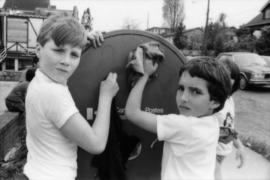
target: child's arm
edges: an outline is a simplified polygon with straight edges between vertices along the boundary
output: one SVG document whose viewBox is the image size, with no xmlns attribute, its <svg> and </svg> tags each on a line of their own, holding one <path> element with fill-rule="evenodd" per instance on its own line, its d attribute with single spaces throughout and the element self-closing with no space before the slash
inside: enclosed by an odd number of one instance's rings
<svg viewBox="0 0 270 180">
<path fill-rule="evenodd" d="M 244 164 L 246 160 L 246 156 L 245 154 L 244 147 L 240 139 L 238 138 L 235 139 L 234 137 L 233 144 L 236 149 L 236 159 L 240 159 L 240 163 L 238 167 L 239 168 L 241 168 Z"/>
<path fill-rule="evenodd" d="M 144 63 L 144 68 L 145 74 L 140 78 L 131 91 L 127 100 L 127 103 L 125 108 L 125 112 L 128 120 L 132 121 L 134 123 L 144 129 L 155 133 L 157 132 L 157 124 L 156 115 L 152 114 L 153 113 L 146 112 L 141 110 L 141 104 L 143 91 L 148 80 L 150 75 L 154 73 L 155 72 L 157 68 L 157 64 L 153 65 L 153 62 L 149 60 L 145 60 Z"/>
<path fill-rule="evenodd" d="M 112 99 L 116 94 L 119 88 L 116 80 L 118 75 L 114 73 L 110 73 L 106 80 L 101 83 L 97 115 L 95 120 L 93 126 L 91 127 L 80 113 L 77 113 L 71 116 L 64 125 L 60 129 L 62 133 L 79 146 L 85 150 L 91 153 L 96 154 L 101 153 L 105 148 L 107 141 L 110 119 L 110 112 Z"/>
</svg>

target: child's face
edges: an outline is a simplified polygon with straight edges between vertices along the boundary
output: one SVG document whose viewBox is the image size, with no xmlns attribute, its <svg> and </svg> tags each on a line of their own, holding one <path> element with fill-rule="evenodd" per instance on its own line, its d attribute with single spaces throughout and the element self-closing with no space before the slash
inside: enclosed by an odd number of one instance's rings
<svg viewBox="0 0 270 180">
<path fill-rule="evenodd" d="M 177 104 L 180 114 L 187 116 L 192 116 L 199 117 L 209 115 L 213 113 L 213 110 L 219 106 L 219 104 L 212 100 L 210 100 L 210 97 L 209 92 L 207 86 L 207 81 L 201 78 L 195 77 L 191 77 L 188 71 L 184 71 L 179 79 L 178 88 L 176 99 Z"/>
<path fill-rule="evenodd" d="M 53 40 L 49 40 L 44 46 L 39 45 L 38 43 L 37 50 L 37 54 L 40 60 L 40 69 L 48 76 L 55 81 L 62 84 L 66 84 L 70 76 L 71 76 L 78 66 L 80 61 L 80 58 L 82 50 L 80 47 L 73 47 L 70 45 L 56 46 Z"/>
</svg>

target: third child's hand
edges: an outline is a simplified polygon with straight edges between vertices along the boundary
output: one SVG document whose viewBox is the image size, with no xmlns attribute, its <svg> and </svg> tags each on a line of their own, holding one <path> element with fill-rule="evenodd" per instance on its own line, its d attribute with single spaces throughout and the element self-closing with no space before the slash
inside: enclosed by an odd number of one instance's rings
<svg viewBox="0 0 270 180">
<path fill-rule="evenodd" d="M 236 150 L 236 159 L 239 159 L 240 161 L 240 165 L 239 163 L 238 168 L 241 168 L 245 163 L 246 159 L 245 152 L 242 150 L 238 150 L 240 149 Z"/>
<path fill-rule="evenodd" d="M 144 75 L 148 75 L 149 76 L 153 74 L 157 69 L 158 68 L 158 64 L 157 63 L 153 63 L 153 61 L 148 59 L 145 59 L 144 62 Z"/>
<path fill-rule="evenodd" d="M 101 46 L 101 45 L 104 40 L 102 33 L 98 31 L 93 31 L 95 32 L 90 31 L 92 32 L 87 32 L 87 38 L 90 44 L 91 45 L 96 48 L 96 47 Z"/>
<path fill-rule="evenodd" d="M 117 74 L 115 73 L 109 73 L 109 74 L 106 79 L 107 80 L 102 81 L 101 84 L 100 93 L 104 95 L 108 95 L 110 97 L 114 97 L 117 93 L 119 89 L 119 87 L 117 81 Z"/>
</svg>

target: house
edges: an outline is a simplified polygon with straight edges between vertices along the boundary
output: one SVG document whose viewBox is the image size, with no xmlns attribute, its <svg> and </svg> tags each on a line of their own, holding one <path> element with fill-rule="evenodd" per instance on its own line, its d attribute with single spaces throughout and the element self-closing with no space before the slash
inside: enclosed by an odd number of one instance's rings
<svg viewBox="0 0 270 180">
<path fill-rule="evenodd" d="M 200 49 L 200 48 L 202 44 L 204 34 L 204 30 L 201 28 L 194 28 L 186 30 L 183 33 L 187 40 L 187 44 L 190 49 Z"/>
<path fill-rule="evenodd" d="M 146 29 L 146 31 L 156 34 L 161 35 L 165 34 L 170 33 L 172 32 L 170 28 L 164 27 L 151 27 L 153 28 Z"/>
<path fill-rule="evenodd" d="M 32 66 L 35 61 L 37 61 L 37 58 L 35 54 L 36 41 L 37 35 L 41 26 L 43 22 L 49 15 L 54 14 L 65 13 L 72 16 L 73 10 L 57 10 L 56 7 L 50 6 L 48 8 L 38 7 L 33 10 L 4 9 L 0 9 L 0 70 L 5 71 L 5 70 L 20 71 Z"/>
<path fill-rule="evenodd" d="M 242 26 L 245 27 L 249 28 L 253 31 L 260 30 L 264 27 L 266 26 L 270 26 L 270 0 L 261 8 L 260 13 L 246 24 Z"/>
<path fill-rule="evenodd" d="M 145 30 L 147 31 L 161 36 L 171 43 L 173 44 L 173 38 L 175 33 L 169 28 L 163 27 L 153 27 Z M 194 29 L 189 29 L 184 31 L 184 36 L 186 36 L 188 40 L 189 41 L 193 42 L 194 41 L 202 41 L 203 33 L 203 29 L 201 28 L 192 28 Z"/>
<path fill-rule="evenodd" d="M 1 70 L 13 70 L 17 71 L 22 70 L 32 65 L 32 63 L 36 57 L 35 58 L 36 37 L 40 27 L 42 23 L 46 17 L 38 15 L 32 14 L 28 14 L 18 10 L 14 11 L 12 9 L 8 11 L 4 11 L 0 12 L 0 60 Z"/>
<path fill-rule="evenodd" d="M 36 7 L 48 8 L 50 5 L 50 0 L 5 0 L 4 5 L 3 3 L 3 8 L 6 9 L 17 9 L 21 10 L 34 11 Z"/>
<path fill-rule="evenodd" d="M 170 28 L 164 27 L 151 27 L 153 28 L 149 28 L 145 30 L 154 34 L 160 35 L 161 36 L 168 41 L 173 44 L 173 38 L 174 34 Z"/>
</svg>

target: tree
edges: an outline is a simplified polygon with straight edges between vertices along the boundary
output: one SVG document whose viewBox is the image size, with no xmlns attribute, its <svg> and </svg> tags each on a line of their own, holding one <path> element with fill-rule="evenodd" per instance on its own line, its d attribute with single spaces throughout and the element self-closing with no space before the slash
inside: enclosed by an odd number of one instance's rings
<svg viewBox="0 0 270 180">
<path fill-rule="evenodd" d="M 93 29 L 92 24 L 93 19 L 91 15 L 90 10 L 88 7 L 84 12 L 82 16 L 81 23 L 83 25 L 87 31 L 91 31 Z"/>
<path fill-rule="evenodd" d="M 234 50 L 239 51 L 246 51 L 253 52 L 255 48 L 255 45 L 256 39 L 252 34 L 252 30 L 250 28 L 246 28 L 246 27 L 241 26 L 239 27 L 241 28 L 237 29 L 236 33 L 238 40 L 238 41 L 235 45 Z"/>
<path fill-rule="evenodd" d="M 175 36 L 174 34 L 173 41 L 175 46 L 179 49 L 184 49 L 187 45 L 187 38 L 185 37 L 183 33 L 185 29 L 185 27 L 183 23 L 181 22 L 179 26 L 176 29 Z"/>
<path fill-rule="evenodd" d="M 238 30 L 237 28 L 236 34 L 238 37 L 250 35 L 252 34 L 252 32 L 250 28 L 247 28 L 243 26 L 240 26 Z"/>
<path fill-rule="evenodd" d="M 219 53 L 223 52 L 224 48 L 224 41 L 223 43 L 224 39 L 222 35 L 220 35 L 216 37 L 214 43 L 214 52 L 216 57 Z"/>
<path fill-rule="evenodd" d="M 219 23 L 220 26 L 224 28 L 225 26 L 226 28 L 226 22 L 225 21 L 226 17 L 227 17 L 225 13 L 220 13 L 219 16 L 217 23 Z"/>
<path fill-rule="evenodd" d="M 247 35 L 239 37 L 238 36 L 238 41 L 235 46 L 235 50 L 240 51 L 244 51 L 253 52 L 255 48 L 256 38 L 251 34 Z"/>
<path fill-rule="evenodd" d="M 225 23 L 226 15 L 223 13 L 222 12 L 219 16 L 219 17 L 215 23 L 211 22 L 208 27 L 208 31 L 206 39 L 207 39 L 206 48 L 208 50 L 214 50 L 216 55 L 217 54 L 221 52 L 224 51 L 225 45 L 226 44 L 228 40 L 226 37 L 226 31 L 228 28 Z"/>
<path fill-rule="evenodd" d="M 266 27 L 262 29 L 262 33 L 261 37 L 257 40 L 255 44 L 255 48 L 258 53 L 262 55 L 270 55 L 270 27 Z"/>
<path fill-rule="evenodd" d="M 182 21 L 183 23 L 184 17 L 184 0 L 164 0 L 163 9 L 163 17 L 165 21 L 165 22 L 171 29 L 174 32 L 177 28 Z"/>
<path fill-rule="evenodd" d="M 77 6 L 73 6 L 72 16 L 76 19 L 79 20 L 78 10 Z"/>
</svg>

